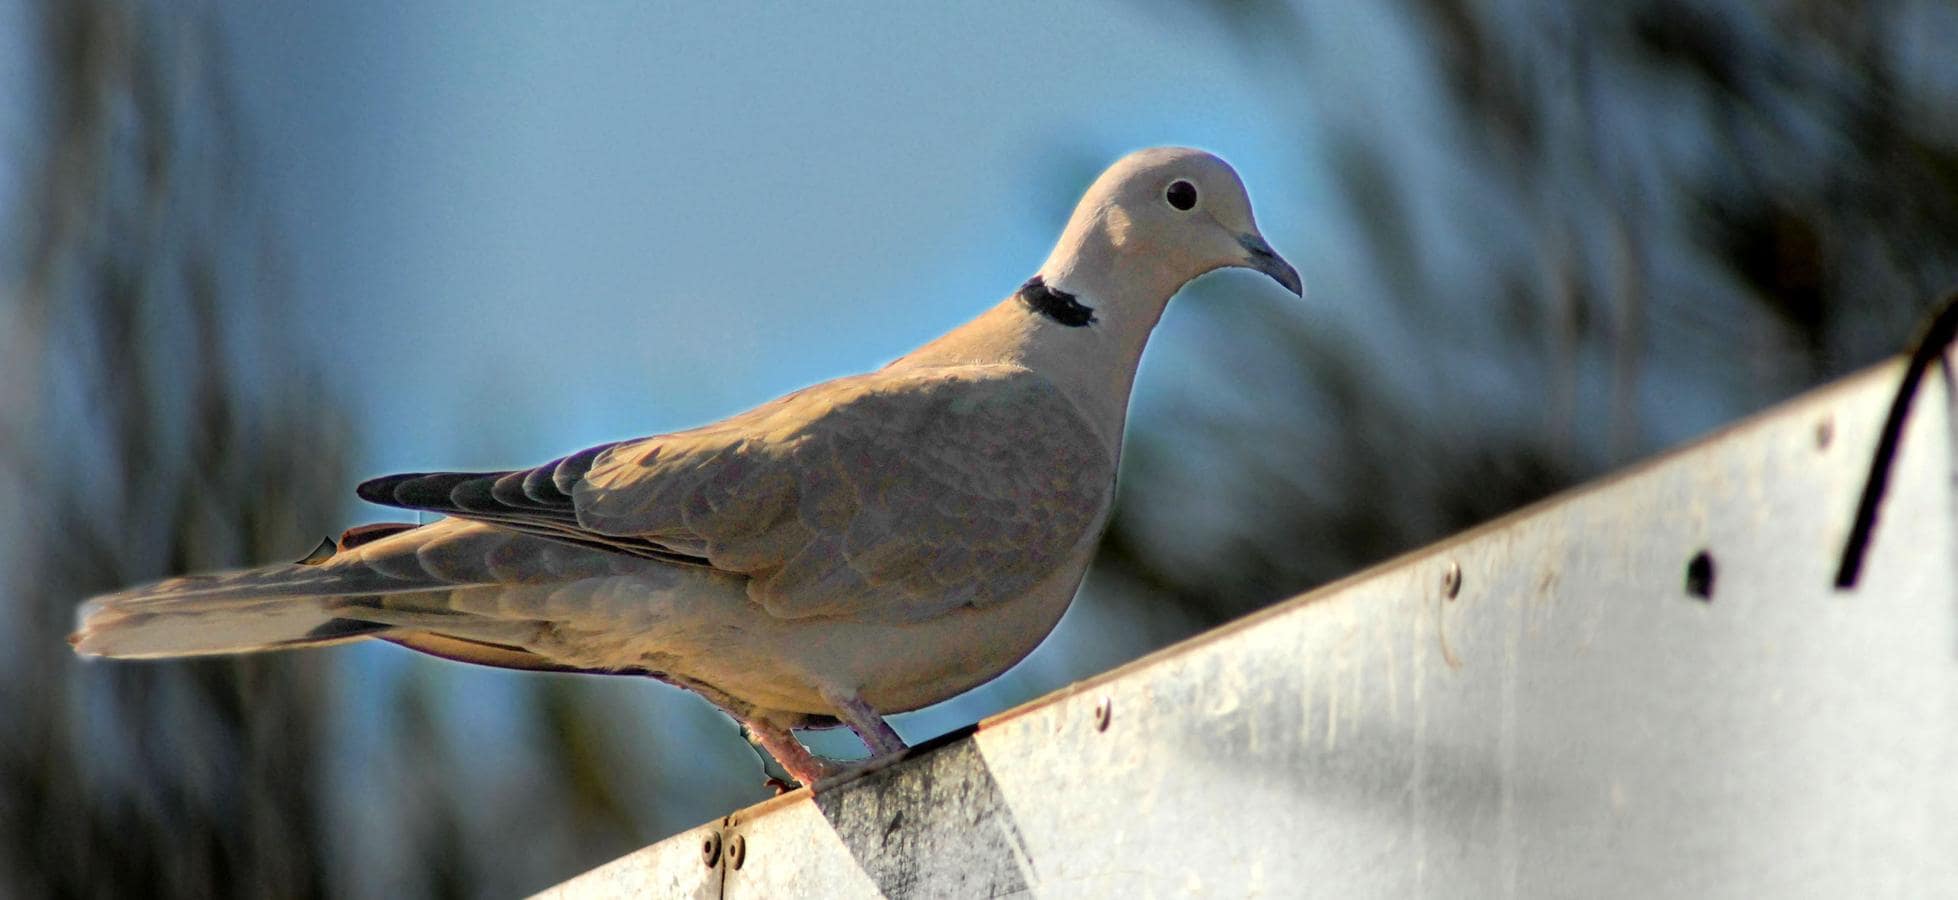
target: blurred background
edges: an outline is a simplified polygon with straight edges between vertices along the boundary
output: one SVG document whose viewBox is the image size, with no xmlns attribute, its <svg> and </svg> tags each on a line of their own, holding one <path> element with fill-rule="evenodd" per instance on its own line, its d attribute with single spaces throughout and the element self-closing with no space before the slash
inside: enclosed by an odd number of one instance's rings
<svg viewBox="0 0 1958 900">
<path fill-rule="evenodd" d="M 1958 266 L 1958 4 L 1936 0 L 1199 2 L 1000 3 L 958 12 L 588 3 L 537 13 L 512 4 L 0 0 L 0 856 L 0 896 L 518 896 L 765 796 L 760 765 L 731 722 L 691 696 L 649 681 L 508 673 L 441 662 L 385 645 L 195 663 L 84 663 L 62 641 L 81 597 L 172 573 L 296 558 L 347 525 L 389 517 L 352 499 L 357 479 L 400 470 L 529 465 L 593 443 L 700 424 L 820 379 L 872 368 L 988 307 L 1037 268 L 1080 191 L 1120 153 L 1165 142 L 1204 146 L 1233 161 L 1250 187 L 1266 236 L 1306 274 L 1305 304 L 1249 272 L 1206 276 L 1172 304 L 1140 374 L 1117 516 L 1079 602 L 1036 655 L 986 689 L 898 721 L 910 739 L 930 737 L 1618 467 L 1898 351 Z"/>
</svg>

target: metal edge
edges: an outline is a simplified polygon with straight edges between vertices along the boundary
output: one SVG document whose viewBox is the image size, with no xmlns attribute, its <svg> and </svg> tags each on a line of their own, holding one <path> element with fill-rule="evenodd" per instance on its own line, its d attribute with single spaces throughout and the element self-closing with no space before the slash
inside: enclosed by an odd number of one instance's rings
<svg viewBox="0 0 1958 900">
<path fill-rule="evenodd" d="M 1066 685 L 1012 708 L 980 719 L 976 727 L 979 732 L 1104 686 L 1190 650 L 1227 639 L 1270 620 L 1286 616 L 1307 605 L 1332 597 L 1354 586 L 1410 564 L 1439 555 L 1507 529 L 1585 494 L 1608 490 L 1675 463 L 1703 449 L 1743 433 L 1766 427 L 1772 422 L 1805 409 L 1837 403 L 1841 396 L 1867 390 L 1869 381 L 1896 381 L 1908 360 L 1899 356 L 1787 399 L 1719 427 L 1699 437 L 1561 491 L 1453 535 L 1384 560 L 1310 590 L 1149 653 L 1113 669 Z"/>
</svg>

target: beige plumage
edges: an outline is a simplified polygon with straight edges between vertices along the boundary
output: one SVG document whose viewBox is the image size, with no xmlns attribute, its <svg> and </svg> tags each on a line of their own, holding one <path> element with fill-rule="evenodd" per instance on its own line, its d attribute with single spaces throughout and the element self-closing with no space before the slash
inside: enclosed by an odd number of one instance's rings
<svg viewBox="0 0 1958 900">
<path fill-rule="evenodd" d="M 358 542 L 300 564 L 172 580 L 88 601 L 73 639 L 79 653 L 124 658 L 242 652 L 377 638 L 449 658 L 509 668 L 649 675 L 695 690 L 738 718 L 793 776 L 808 783 L 834 770 L 795 741 L 790 728 L 848 723 L 879 756 L 904 747 L 881 717 L 939 701 L 989 680 L 1023 657 L 1052 629 L 1078 586 L 1110 509 L 1129 391 L 1143 346 L 1169 298 L 1192 277 L 1225 265 L 1258 268 L 1298 292 L 1297 275 L 1259 237 L 1241 183 L 1224 162 L 1199 151 L 1165 147 L 1126 156 L 1094 183 L 1038 276 L 978 318 L 876 372 L 822 383 L 703 428 L 598 447 L 528 470 L 395 476 L 361 485 L 364 498 L 449 517 Z"/>
</svg>

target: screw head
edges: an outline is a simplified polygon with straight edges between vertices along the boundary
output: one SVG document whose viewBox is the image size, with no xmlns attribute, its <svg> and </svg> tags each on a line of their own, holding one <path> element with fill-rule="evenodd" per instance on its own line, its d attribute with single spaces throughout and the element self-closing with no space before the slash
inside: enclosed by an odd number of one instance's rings
<svg viewBox="0 0 1958 900">
<path fill-rule="evenodd" d="M 741 869 L 745 861 L 745 836 L 736 833 L 729 842 L 728 847 L 729 866 L 737 870 Z"/>
<path fill-rule="evenodd" d="M 1107 731 L 1112 719 L 1112 699 L 1106 696 L 1102 696 L 1097 703 L 1094 712 L 1094 724 L 1097 731 Z"/>
<path fill-rule="evenodd" d="M 1834 433 L 1833 417 L 1825 417 L 1816 425 L 1815 434 L 1815 441 L 1818 450 L 1826 450 L 1831 445 Z"/>
<path fill-rule="evenodd" d="M 1444 597 L 1449 600 L 1453 600 L 1458 596 L 1462 583 L 1462 573 L 1458 563 L 1451 560 L 1443 572 L 1442 586 Z"/>
<path fill-rule="evenodd" d="M 719 832 L 711 832 L 703 839 L 702 848 L 702 859 L 705 866 L 712 868 L 718 865 L 721 856 L 722 840 Z"/>
</svg>

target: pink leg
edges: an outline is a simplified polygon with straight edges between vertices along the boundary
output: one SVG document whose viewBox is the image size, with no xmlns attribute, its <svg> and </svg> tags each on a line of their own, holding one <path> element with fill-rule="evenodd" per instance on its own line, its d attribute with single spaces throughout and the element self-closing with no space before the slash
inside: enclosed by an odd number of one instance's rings
<svg viewBox="0 0 1958 900">
<path fill-rule="evenodd" d="M 869 750 L 873 760 L 906 750 L 908 746 L 902 739 L 877 712 L 857 695 L 825 694 L 826 698 L 837 708 L 838 717 L 856 733 Z"/>
<path fill-rule="evenodd" d="M 811 754 L 793 734 L 790 730 L 765 721 L 749 719 L 744 721 L 751 740 L 776 760 L 790 776 L 805 786 L 814 786 L 820 779 L 840 773 L 844 767 Z"/>
<path fill-rule="evenodd" d="M 834 705 L 838 719 L 852 729 L 866 745 L 871 754 L 870 759 L 854 763 L 841 763 L 820 758 L 813 754 L 797 739 L 789 728 L 760 717 L 743 718 L 750 740 L 774 758 L 792 778 L 814 790 L 821 781 L 875 771 L 901 759 L 908 746 L 878 713 L 857 695 L 825 692 L 826 698 Z M 787 788 L 771 777 L 770 783 L 780 790 Z"/>
</svg>

